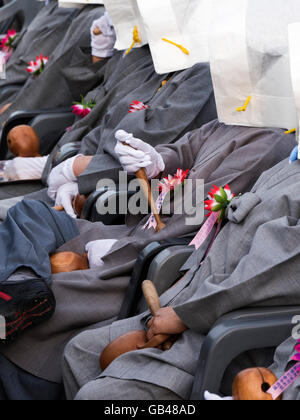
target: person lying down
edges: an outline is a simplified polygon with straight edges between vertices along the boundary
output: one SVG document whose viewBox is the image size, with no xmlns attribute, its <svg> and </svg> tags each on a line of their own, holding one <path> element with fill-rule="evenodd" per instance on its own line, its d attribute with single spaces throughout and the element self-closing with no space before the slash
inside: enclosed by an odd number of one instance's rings
<svg viewBox="0 0 300 420">
<path fill-rule="evenodd" d="M 200 267 L 196 250 L 190 261 L 190 269 L 177 285 L 163 294 L 160 300 L 162 308 L 152 317 L 146 312 L 134 318 L 116 322 L 103 328 L 85 332 L 76 337 L 67 345 L 64 356 L 63 369 L 65 388 L 69 399 L 86 400 L 115 400 L 186 399 L 190 397 L 201 348 L 205 337 L 218 319 L 223 315 L 240 308 L 288 305 L 300 305 L 299 275 L 300 261 L 299 231 L 300 201 L 298 192 L 300 183 L 300 161 L 290 165 L 285 160 L 263 174 L 249 193 L 233 199 L 227 211 L 228 222 L 215 241 L 204 263 Z M 99 356 L 109 344 L 122 335 L 133 331 L 146 329 L 148 339 L 161 334 L 173 336 L 176 340 L 170 350 L 164 351 L 159 348 L 151 348 L 134 351 L 119 356 L 103 371 L 99 365 Z M 295 343 L 289 343 L 284 346 L 285 362 L 280 361 L 282 354 L 277 353 L 275 370 L 284 372 Z M 298 397 L 299 392 L 299 382 L 289 395 Z"/>
<path fill-rule="evenodd" d="M 190 235 L 194 236 L 201 225 L 188 225 L 186 221 L 187 213 L 165 215 L 162 220 L 167 226 L 158 233 L 153 229 L 141 230 L 150 217 L 128 216 L 127 225 L 111 226 L 74 219 L 65 214 L 55 211 L 42 202 L 25 200 L 10 210 L 5 221 L 0 227 L 0 312 L 10 320 L 6 338 L 15 340 L 1 347 L 2 365 L 0 372 L 1 385 L 12 399 L 17 391 L 16 386 L 8 391 L 4 367 L 5 362 L 14 364 L 14 369 L 23 369 L 31 380 L 62 384 L 61 360 L 64 348 L 68 341 L 80 332 L 103 323 L 109 323 L 118 316 L 134 265 L 141 250 L 151 242 Z M 249 192 L 261 173 L 287 157 L 294 145 L 295 135 L 284 135 L 284 130 L 227 126 L 214 121 L 186 135 L 175 144 L 152 147 L 127 133 L 116 143 L 116 152 L 122 163 L 124 170 L 130 173 L 146 166 L 146 174 L 150 178 L 172 175 L 179 169 L 189 170 L 189 179 L 204 180 L 204 194 L 205 198 L 214 185 L 229 185 L 234 194 Z M 52 274 L 49 256 L 61 252 L 74 252 L 82 256 L 87 252 L 90 257 L 93 253 L 93 248 L 98 255 L 95 266 L 90 259 L 91 268 L 84 270 Z M 187 387 L 183 390 L 173 389 L 176 394 L 185 397 L 189 390 L 193 375 L 181 373 L 179 360 L 178 371 Z M 210 313 L 208 304 L 202 320 L 209 325 L 215 319 L 215 312 Z M 220 312 L 232 308 L 225 298 L 225 303 L 211 306 Z M 250 203 L 245 198 L 240 202 L 252 204 L 259 200 L 250 193 Z M 195 341 L 193 333 L 187 332 L 187 342 Z M 189 357 L 190 365 L 183 370 L 191 372 L 194 360 Z M 136 156 L 123 140 L 140 152 Z M 238 293 L 239 298 L 247 300 L 243 293 Z M 69 391 L 69 395 L 75 396 L 77 390 Z M 36 328 L 29 329 L 32 321 Z M 235 262 L 228 265 L 229 272 Z M 20 380 L 16 379 L 16 383 L 21 387 Z M 234 212 L 235 217 L 243 211 Z M 222 274 L 216 280 L 224 279 Z M 79 381 L 79 388 L 85 381 Z M 234 235 L 235 241 L 240 237 Z"/>
</svg>

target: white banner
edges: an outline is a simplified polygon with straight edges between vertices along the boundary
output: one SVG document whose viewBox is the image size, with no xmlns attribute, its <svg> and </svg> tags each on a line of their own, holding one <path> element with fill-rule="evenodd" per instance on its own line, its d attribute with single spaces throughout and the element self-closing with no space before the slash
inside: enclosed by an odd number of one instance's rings
<svg viewBox="0 0 300 420">
<path fill-rule="evenodd" d="M 225 124 L 262 127 L 278 127 L 288 129 L 296 128 L 297 116 L 291 80 L 288 41 L 288 24 L 300 21 L 300 0 L 243 0 L 213 0 L 213 16 L 209 41 L 211 68 L 219 120 Z"/>
<path fill-rule="evenodd" d="M 209 61 L 208 37 L 211 18 L 212 0 L 137 0 L 140 12 L 143 19 L 155 67 L 157 73 L 161 74 L 185 69 L 191 67 L 196 63 Z"/>
<path fill-rule="evenodd" d="M 136 27 L 137 28 L 139 40 L 142 41 L 134 44 L 133 48 L 139 48 L 148 43 L 146 33 L 141 15 L 138 8 L 136 0 L 104 0 L 103 2 L 113 24 L 116 32 L 117 40 L 115 48 L 119 50 L 128 50 L 133 44 L 133 33 Z"/>
</svg>

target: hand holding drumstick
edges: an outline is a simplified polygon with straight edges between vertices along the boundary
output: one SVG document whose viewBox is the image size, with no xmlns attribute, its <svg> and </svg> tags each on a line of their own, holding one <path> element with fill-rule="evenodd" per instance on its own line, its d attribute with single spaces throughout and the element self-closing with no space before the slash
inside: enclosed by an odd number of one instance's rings
<svg viewBox="0 0 300 420">
<path fill-rule="evenodd" d="M 148 201 L 157 223 L 157 232 L 165 228 L 166 226 L 161 220 L 153 197 L 149 181 L 149 179 L 155 178 L 158 175 L 165 169 L 165 165 L 161 155 L 150 145 L 138 139 L 134 138 L 132 134 L 129 134 L 122 130 L 119 130 L 116 134 L 116 138 L 118 141 L 115 151 L 119 158 L 124 170 L 130 173 L 134 173 L 139 180 L 142 189 Z"/>
</svg>

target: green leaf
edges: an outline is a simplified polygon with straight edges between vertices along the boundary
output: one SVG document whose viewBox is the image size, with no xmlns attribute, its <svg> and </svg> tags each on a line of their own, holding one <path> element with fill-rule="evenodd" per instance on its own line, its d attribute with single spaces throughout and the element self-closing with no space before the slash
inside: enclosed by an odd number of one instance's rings
<svg viewBox="0 0 300 420">
<path fill-rule="evenodd" d="M 217 202 L 221 204 L 225 203 L 224 202 L 224 199 L 220 196 L 216 194 L 215 193 L 214 197 Z"/>
<path fill-rule="evenodd" d="M 226 193 L 224 189 L 225 188 L 220 187 L 221 198 L 222 197 L 226 202 L 228 199 L 227 194 Z"/>
<path fill-rule="evenodd" d="M 219 205 L 214 206 L 212 209 L 213 212 L 217 212 L 223 209 L 223 205 L 221 204 L 217 204 Z"/>
</svg>

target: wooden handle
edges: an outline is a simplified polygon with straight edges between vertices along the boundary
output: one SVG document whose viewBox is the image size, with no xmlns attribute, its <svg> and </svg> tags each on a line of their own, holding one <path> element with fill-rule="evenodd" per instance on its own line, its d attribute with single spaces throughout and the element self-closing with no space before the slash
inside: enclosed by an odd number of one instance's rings
<svg viewBox="0 0 300 420">
<path fill-rule="evenodd" d="M 142 288 L 144 296 L 151 312 L 152 316 L 154 316 L 161 307 L 159 297 L 156 288 L 152 282 L 148 280 L 145 280 L 142 284 Z"/>
<path fill-rule="evenodd" d="M 56 206 L 54 207 L 53 208 L 53 209 L 60 212 L 64 211 L 64 207 L 62 206 Z"/>
<path fill-rule="evenodd" d="M 142 168 L 135 173 L 136 177 L 141 181 L 140 185 L 146 197 L 151 208 L 151 210 L 154 215 L 155 219 L 157 223 L 156 231 L 158 232 L 165 228 L 166 226 L 161 220 L 152 193 L 150 184 L 147 176 L 146 171 L 144 168 Z M 125 142 L 121 143 L 128 147 L 134 148 Z"/>
</svg>

